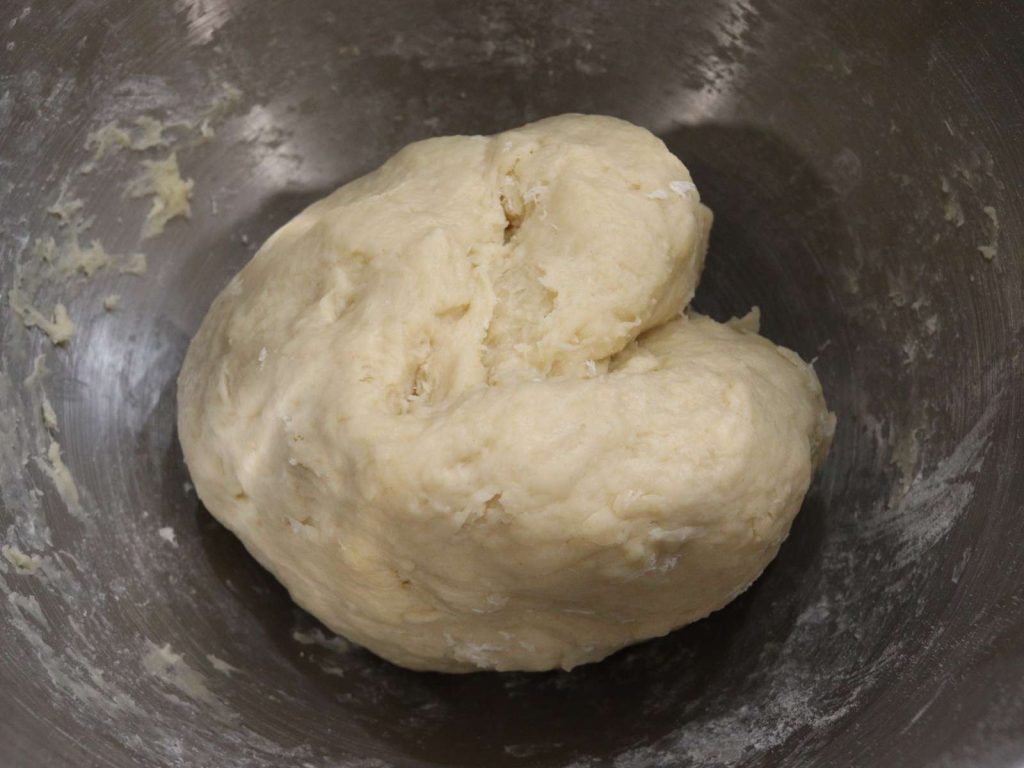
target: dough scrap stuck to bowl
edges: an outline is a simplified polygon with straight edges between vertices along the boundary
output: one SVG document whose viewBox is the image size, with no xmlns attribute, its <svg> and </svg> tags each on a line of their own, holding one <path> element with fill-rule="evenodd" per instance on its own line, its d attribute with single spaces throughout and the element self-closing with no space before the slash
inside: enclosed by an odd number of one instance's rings
<svg viewBox="0 0 1024 768">
<path fill-rule="evenodd" d="M 722 324 L 685 311 L 699 279 L 712 219 L 684 166 L 655 135 L 608 117 L 565 115 L 492 136 L 434 138 L 407 146 L 377 170 L 312 205 L 275 233 L 218 297 L 190 346 L 178 383 L 179 433 L 194 485 L 203 502 L 289 590 L 295 600 L 331 628 L 400 666 L 441 671 L 569 669 L 704 617 L 741 593 L 776 555 L 829 444 L 834 424 L 811 366 L 757 334 L 756 319 Z"/>
</svg>

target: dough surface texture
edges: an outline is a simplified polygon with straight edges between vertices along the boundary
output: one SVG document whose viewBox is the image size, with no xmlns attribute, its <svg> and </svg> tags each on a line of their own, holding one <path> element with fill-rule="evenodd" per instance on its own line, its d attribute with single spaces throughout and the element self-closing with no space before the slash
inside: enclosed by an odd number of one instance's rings
<svg viewBox="0 0 1024 768">
<path fill-rule="evenodd" d="M 712 219 L 683 165 L 653 134 L 629 123 L 606 117 L 565 115 L 489 137 L 443 137 L 410 144 L 379 168 L 309 207 L 273 235 L 215 301 L 188 351 L 178 384 L 179 434 L 196 490 L 208 509 L 288 588 L 294 600 L 339 633 L 406 668 L 452 671 L 572 668 L 704 617 L 742 593 L 776 555 L 829 444 L 834 424 L 811 366 L 756 333 L 756 317 L 722 324 L 685 311 L 699 280 Z"/>
</svg>

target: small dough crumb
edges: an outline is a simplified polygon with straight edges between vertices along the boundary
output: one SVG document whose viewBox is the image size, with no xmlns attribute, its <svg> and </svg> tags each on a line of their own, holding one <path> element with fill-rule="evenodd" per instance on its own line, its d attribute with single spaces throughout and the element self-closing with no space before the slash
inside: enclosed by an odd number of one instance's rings
<svg viewBox="0 0 1024 768">
<path fill-rule="evenodd" d="M 165 541 L 175 546 L 177 546 L 175 530 L 172 527 L 167 526 L 159 528 L 158 535 Z"/>
<path fill-rule="evenodd" d="M 193 180 L 181 178 L 176 152 L 172 152 L 166 159 L 155 161 L 143 161 L 144 172 L 129 185 L 128 191 L 133 198 L 152 196 L 152 204 L 144 223 L 141 235 L 142 239 L 148 239 L 162 234 L 167 223 L 177 217 L 191 218 L 191 210 L 190 201 L 194 184 Z"/>
<path fill-rule="evenodd" d="M 121 309 L 121 298 L 120 294 L 110 294 L 103 298 L 103 306 L 106 312 L 112 312 Z"/>
</svg>

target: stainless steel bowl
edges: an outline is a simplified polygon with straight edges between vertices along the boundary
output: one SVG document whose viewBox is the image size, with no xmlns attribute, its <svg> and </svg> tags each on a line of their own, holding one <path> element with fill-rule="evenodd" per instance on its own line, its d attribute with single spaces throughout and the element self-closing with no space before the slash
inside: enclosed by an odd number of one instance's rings
<svg viewBox="0 0 1024 768">
<path fill-rule="evenodd" d="M 1024 150 L 1024 9 L 1016 3 L 864 0 L 628 2 L 263 0 L 25 0 L 4 3 L 0 82 L 0 339 L 0 763 L 15 766 L 616 766 L 1017 766 L 1024 760 Z M 286 594 L 203 509 L 189 489 L 174 429 L 174 380 L 187 343 L 215 294 L 268 234 L 312 200 L 370 168 L 408 141 L 435 134 L 489 132 L 565 111 L 609 113 L 649 126 L 689 165 L 717 220 L 698 306 L 719 318 L 761 305 L 767 334 L 816 362 L 840 425 L 834 450 L 777 562 L 744 597 L 704 622 L 568 674 L 443 676 L 405 672 L 337 641 L 289 603 Z M 163 159 L 173 150 L 193 189 L 191 221 L 173 220 L 162 236 L 138 242 L 149 201 L 125 193 L 147 160 Z M 81 245 L 96 237 L 116 259 L 89 278 L 43 261 L 48 234 L 60 245 L 90 217 Z M 47 314 L 63 301 L 79 330 L 59 349 L 11 312 L 9 289 Z M 137 149 L 110 150 L 89 174 L 79 172 L 98 152 L 87 137 L 111 123 L 133 128 Z M 169 144 L 146 149 L 133 119 L 149 116 L 167 123 Z M 51 443 L 58 443 L 81 498 L 62 487 Z M 138 249 L 149 257 L 144 276 L 118 272 Z M 53 403 L 59 433 L 44 425 L 42 393 Z M 47 211 L 59 199 L 74 225 Z M 121 295 L 121 309 L 104 311 L 103 298 Z M 30 378 L 40 353 L 50 373 Z"/>
</svg>

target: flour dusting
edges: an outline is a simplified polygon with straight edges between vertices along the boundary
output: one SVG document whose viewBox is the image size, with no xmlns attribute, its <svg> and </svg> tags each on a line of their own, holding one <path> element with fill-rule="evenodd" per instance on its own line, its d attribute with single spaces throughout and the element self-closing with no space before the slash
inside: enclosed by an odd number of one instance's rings
<svg viewBox="0 0 1024 768">
<path fill-rule="evenodd" d="M 159 646 L 147 640 L 147 647 L 141 662 L 143 670 L 188 697 L 206 703 L 213 703 L 218 701 L 208 688 L 205 677 L 189 665 L 181 654 L 176 653 L 168 643 Z"/>
</svg>

